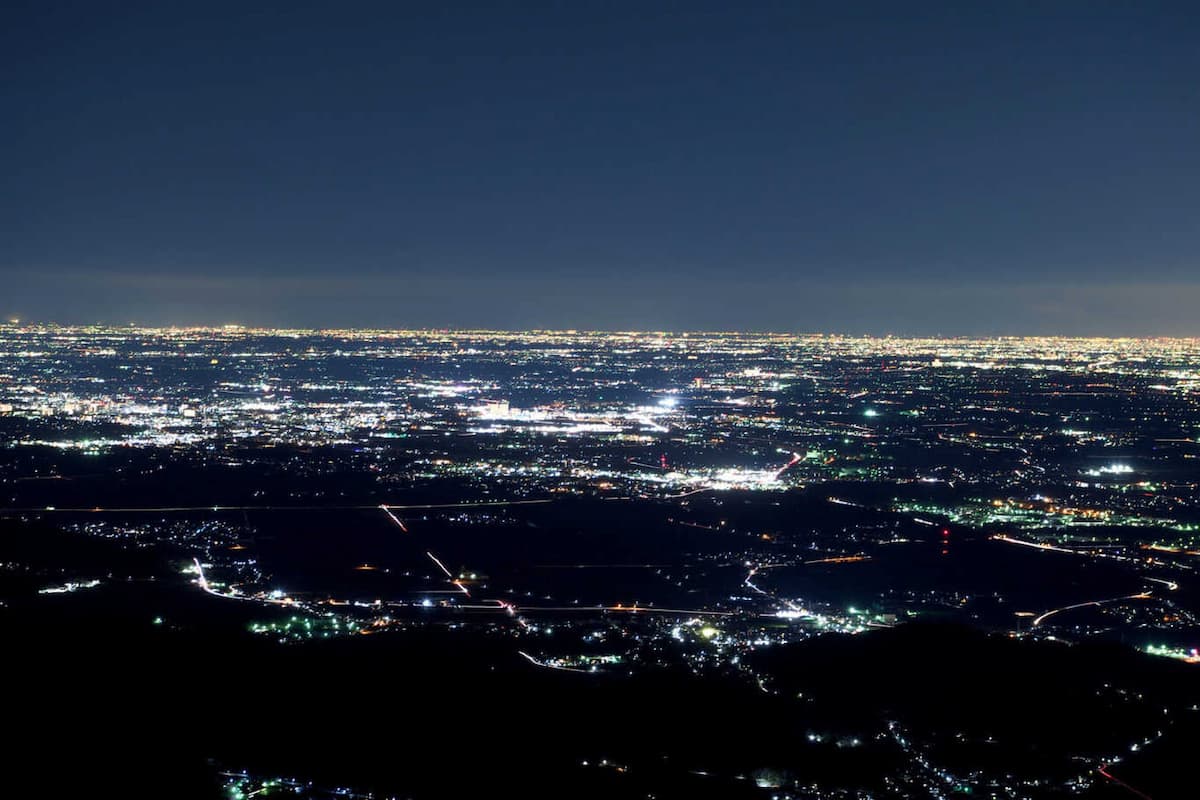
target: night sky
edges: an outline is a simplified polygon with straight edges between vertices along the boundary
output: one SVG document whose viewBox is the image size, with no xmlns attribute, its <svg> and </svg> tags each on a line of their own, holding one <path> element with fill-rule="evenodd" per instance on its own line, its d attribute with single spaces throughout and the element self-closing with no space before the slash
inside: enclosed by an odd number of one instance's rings
<svg viewBox="0 0 1200 800">
<path fill-rule="evenodd" d="M 6 3 L 0 19 L 0 313 L 32 320 L 321 326 L 717 329 L 916 334 L 1200 334 L 1200 6 L 1149 2 L 765 3 L 389 3 L 52 2 Z"/>
</svg>

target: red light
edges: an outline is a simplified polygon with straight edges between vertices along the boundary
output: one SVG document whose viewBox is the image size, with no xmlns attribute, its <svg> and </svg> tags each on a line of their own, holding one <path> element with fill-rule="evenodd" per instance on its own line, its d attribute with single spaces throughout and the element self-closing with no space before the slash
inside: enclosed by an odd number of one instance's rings
<svg viewBox="0 0 1200 800">
<path fill-rule="evenodd" d="M 947 538 L 950 534 L 950 530 L 947 528 L 943 528 L 942 531 L 942 536 Z"/>
</svg>

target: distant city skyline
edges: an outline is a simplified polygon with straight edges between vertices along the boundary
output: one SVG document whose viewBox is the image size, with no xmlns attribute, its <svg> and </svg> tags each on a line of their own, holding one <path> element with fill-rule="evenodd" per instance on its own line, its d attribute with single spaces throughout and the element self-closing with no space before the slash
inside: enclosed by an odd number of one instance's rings
<svg viewBox="0 0 1200 800">
<path fill-rule="evenodd" d="M 270 328 L 337 329 L 383 329 L 667 331 L 731 331 L 864 336 L 945 337 L 1037 336 L 1128 337 L 1194 337 L 1200 335 L 1193 312 L 1200 306 L 1200 285 L 1122 285 L 946 287 L 904 285 L 887 287 L 888 298 L 859 287 L 822 286 L 789 296 L 765 287 L 742 284 L 728 288 L 726 305 L 706 298 L 700 309 L 684 307 L 688 299 L 649 294 L 597 303 L 594 296 L 577 298 L 579 305 L 565 303 L 545 314 L 525 304 L 467 317 L 452 312 L 455 295 L 431 290 L 422 296 L 424 307 L 394 306 L 385 291 L 366 292 L 359 298 L 353 286 L 339 288 L 334 297 L 359 304 L 355 311 L 321 312 L 325 298 L 306 291 L 286 305 L 269 303 L 270 287 L 260 281 L 257 292 L 223 291 L 219 287 L 135 290 L 123 279 L 88 278 L 80 281 L 93 303 L 72 313 L 25 314 L 12 300 L 3 318 L 29 324 L 218 327 L 225 325 Z M 725 309 L 727 304 L 744 304 L 760 310 L 760 322 L 747 322 L 739 308 Z M 863 311 L 873 314 L 863 322 Z"/>
<path fill-rule="evenodd" d="M 1200 107 L 1193 80 L 1200 71 L 1200 15 L 1192 4 L 860 4 L 728 3 L 451 5 L 432 7 L 371 3 L 336 10 L 324 4 L 106 4 L 34 3 L 11 10 L 1 35 L 4 181 L 0 194 L 0 316 L 67 323 L 222 324 L 315 327 L 741 330 L 913 335 L 1199 335 Z"/>
</svg>

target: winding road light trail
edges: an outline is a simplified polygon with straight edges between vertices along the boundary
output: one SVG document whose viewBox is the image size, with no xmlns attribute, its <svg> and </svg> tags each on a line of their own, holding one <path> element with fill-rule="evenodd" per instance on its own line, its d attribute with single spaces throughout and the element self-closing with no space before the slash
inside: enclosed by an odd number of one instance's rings
<svg viewBox="0 0 1200 800">
<path fill-rule="evenodd" d="M 753 582 L 752 579 L 760 570 L 769 569 L 775 566 L 783 566 L 781 565 L 757 565 L 751 567 L 744 581 L 744 585 L 756 592 L 785 607 L 788 612 L 800 614 L 806 613 L 806 609 L 789 600 L 779 597 L 775 594 L 764 590 Z"/>
<path fill-rule="evenodd" d="M 1074 609 L 1101 605 L 1125 600 L 1142 599 L 1149 599 L 1153 596 L 1149 590 L 1139 593 L 1120 597 L 1101 600 L 1083 602 L 1066 606 L 1048 611 L 1037 617 L 1031 622 L 1031 627 L 1037 627 L 1047 618 L 1062 612 Z"/>
<path fill-rule="evenodd" d="M 194 557 L 193 562 L 198 575 L 197 583 L 201 590 L 213 596 L 225 599 L 264 603 L 276 605 L 294 605 L 291 599 L 279 599 L 257 596 L 246 596 L 225 592 L 220 592 L 210 586 L 199 559 Z"/>
<path fill-rule="evenodd" d="M 1162 584 L 1168 587 L 1168 591 L 1176 591 L 1180 588 L 1178 582 L 1152 577 L 1145 577 L 1146 580 Z"/>
<path fill-rule="evenodd" d="M 517 653 L 536 666 L 544 668 L 578 673 L 591 674 L 590 670 L 561 666 L 548 663 L 535 658 L 522 650 L 518 650 Z"/>
</svg>

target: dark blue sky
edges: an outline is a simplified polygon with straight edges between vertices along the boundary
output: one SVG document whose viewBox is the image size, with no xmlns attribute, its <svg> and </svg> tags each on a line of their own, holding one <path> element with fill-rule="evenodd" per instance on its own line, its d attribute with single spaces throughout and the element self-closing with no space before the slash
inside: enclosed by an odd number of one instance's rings
<svg viewBox="0 0 1200 800">
<path fill-rule="evenodd" d="M 40 2 L 7 4 L 0 23 L 0 159 L 0 313 L 58 321 L 384 326 L 682 328 L 961 334 L 965 333 L 1200 334 L 1200 14 L 1194 3 L 706 3 L 252 3 Z"/>
</svg>

